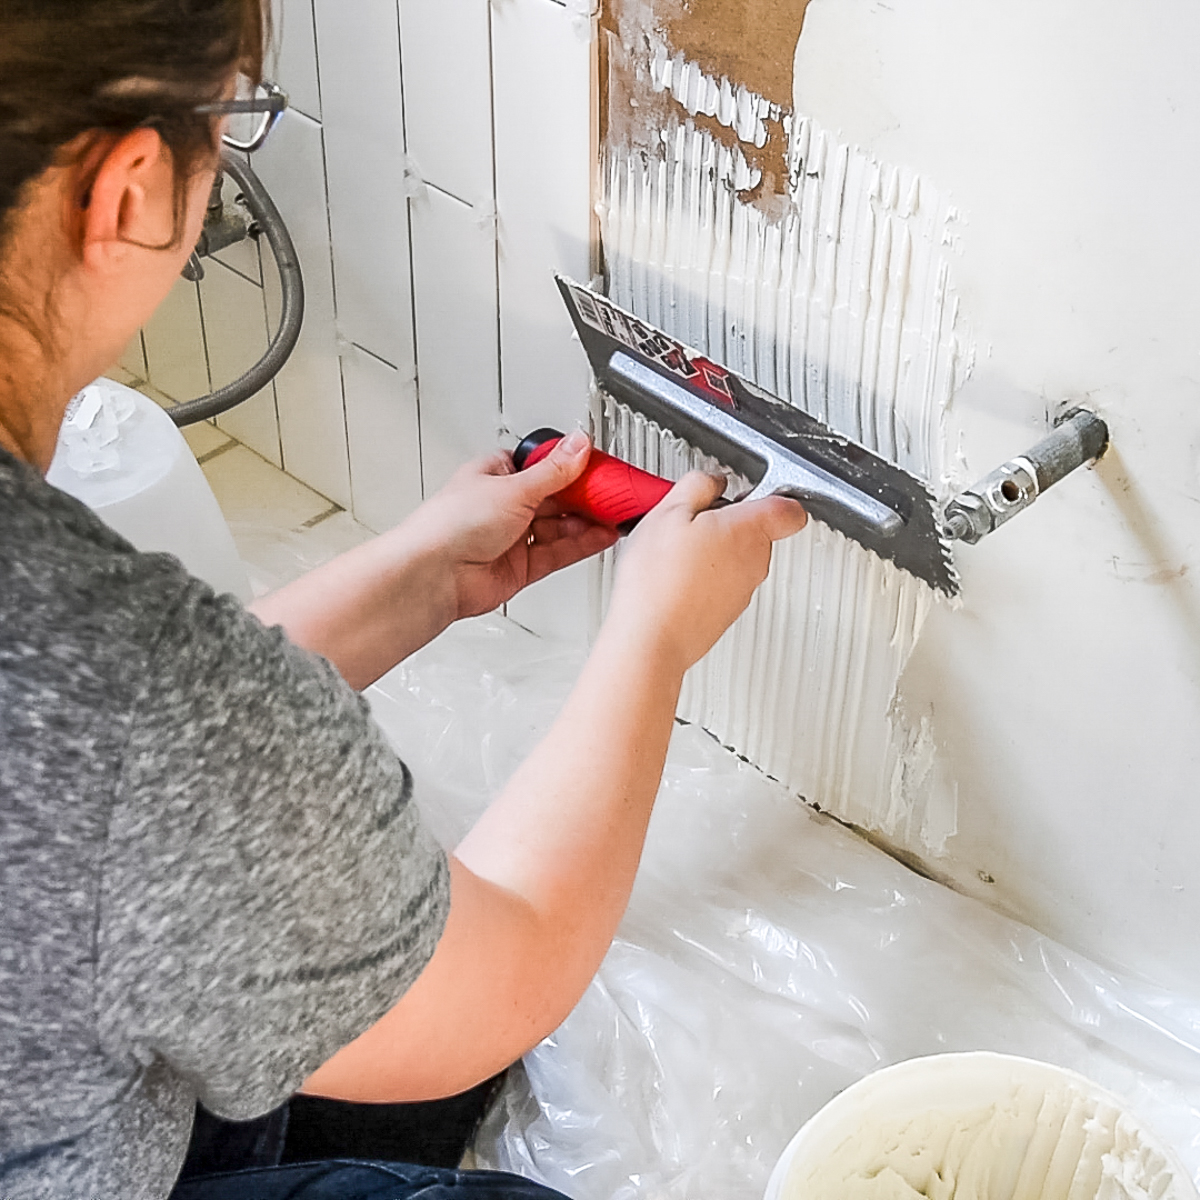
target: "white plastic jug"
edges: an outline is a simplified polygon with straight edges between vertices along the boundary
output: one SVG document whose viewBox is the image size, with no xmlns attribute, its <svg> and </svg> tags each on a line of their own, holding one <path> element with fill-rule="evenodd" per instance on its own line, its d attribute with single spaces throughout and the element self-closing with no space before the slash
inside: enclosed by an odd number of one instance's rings
<svg viewBox="0 0 1200 1200">
<path fill-rule="evenodd" d="M 231 593 L 247 603 L 252 597 L 247 575 L 217 501 L 179 429 L 153 400 L 112 380 L 101 378 L 73 398 L 62 427 L 56 454 L 46 478 L 50 484 L 82 501 L 112 528 L 142 551 L 172 553 L 193 574 L 221 593 Z"/>
</svg>

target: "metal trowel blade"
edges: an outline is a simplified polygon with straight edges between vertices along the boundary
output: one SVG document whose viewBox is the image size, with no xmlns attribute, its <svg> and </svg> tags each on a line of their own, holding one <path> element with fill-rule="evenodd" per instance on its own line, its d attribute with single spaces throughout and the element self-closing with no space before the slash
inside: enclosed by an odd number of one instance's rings
<svg viewBox="0 0 1200 1200">
<path fill-rule="evenodd" d="M 749 499 L 778 493 L 799 499 L 813 516 L 947 595 L 956 595 L 960 587 L 947 542 L 941 532 L 934 496 L 922 480 L 843 436 L 796 407 L 768 393 L 588 289 L 558 275 L 557 281 L 601 390 L 684 439 L 754 483 Z"/>
</svg>

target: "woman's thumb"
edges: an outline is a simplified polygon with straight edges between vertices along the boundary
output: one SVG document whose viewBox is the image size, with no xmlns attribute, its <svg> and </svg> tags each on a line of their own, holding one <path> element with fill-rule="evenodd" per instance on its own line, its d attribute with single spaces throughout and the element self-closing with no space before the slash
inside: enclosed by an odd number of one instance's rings
<svg viewBox="0 0 1200 1200">
<path fill-rule="evenodd" d="M 545 457 L 518 473 L 526 500 L 535 507 L 548 497 L 564 489 L 580 476 L 586 467 L 591 454 L 592 442 L 588 435 L 580 430 L 575 430 L 562 437 Z"/>
</svg>

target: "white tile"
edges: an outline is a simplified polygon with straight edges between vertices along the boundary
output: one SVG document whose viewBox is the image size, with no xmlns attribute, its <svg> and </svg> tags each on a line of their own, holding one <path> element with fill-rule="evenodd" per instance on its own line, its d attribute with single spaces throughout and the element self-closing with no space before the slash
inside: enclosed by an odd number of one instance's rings
<svg viewBox="0 0 1200 1200">
<path fill-rule="evenodd" d="M 349 512 L 339 511 L 306 526 L 302 535 L 306 548 L 306 555 L 311 559 L 319 559 L 323 563 L 373 538 L 374 532 L 358 521 Z"/>
<path fill-rule="evenodd" d="M 228 434 L 249 447 L 276 466 L 282 468 L 283 464 L 275 390 L 273 385 L 269 385 L 253 397 L 218 417 L 216 424 Z"/>
<path fill-rule="evenodd" d="M 296 529 L 331 509 L 329 500 L 287 475 L 245 447 L 239 445 L 228 451 L 210 458 L 203 464 L 202 469 L 228 521 L 255 522 L 279 529 Z"/>
<path fill-rule="evenodd" d="M 405 123 L 409 152 L 424 179 L 474 206 L 494 198 L 489 0 L 400 0 L 401 42 L 404 72 Z"/>
<path fill-rule="evenodd" d="M 136 389 L 150 398 L 161 407 L 165 409 L 170 409 L 176 406 L 176 401 L 160 391 L 151 384 L 147 382 L 143 382 L 136 385 Z"/>
<path fill-rule="evenodd" d="M 141 330 L 131 340 L 119 359 L 117 365 L 128 375 L 139 380 L 145 380 L 147 372 Z"/>
<path fill-rule="evenodd" d="M 493 49 L 497 192 L 499 222 L 502 390 L 505 424 L 518 436 L 539 425 L 570 427 L 587 416 L 589 375 L 584 353 L 572 337 L 572 329 L 551 275 L 556 270 L 586 282 L 591 270 L 591 195 L 592 169 L 591 50 L 586 23 L 570 10 L 547 0 L 510 0 L 493 8 Z"/>
<path fill-rule="evenodd" d="M 467 205 L 431 188 L 411 201 L 414 291 L 416 301 L 418 385 L 421 409 L 421 438 L 425 493 L 432 494 L 464 461 L 497 447 L 500 429 L 496 262 L 494 224 Z"/>
<path fill-rule="evenodd" d="M 210 388 L 205 345 L 197 285 L 181 278 L 145 326 L 144 335 L 149 380 L 155 388 L 176 401 L 187 401 L 207 394 Z"/>
<path fill-rule="evenodd" d="M 497 199 L 500 246 L 501 379 L 504 423 L 512 435 L 521 436 L 537 426 L 571 427 L 588 416 L 589 371 L 552 278 L 555 269 L 585 282 L 592 270 L 592 161 L 591 50 L 587 24 L 576 13 L 549 0 L 507 0 L 492 9 Z M 540 634 L 579 641 L 586 637 L 590 621 L 592 570 L 586 563 L 536 585 L 508 606 L 513 619 Z"/>
<path fill-rule="evenodd" d="M 216 451 L 228 446 L 232 448 L 233 440 L 209 421 L 200 421 L 184 427 L 181 431 L 193 454 L 198 460 L 205 459 Z"/>
<path fill-rule="evenodd" d="M 288 93 L 292 107 L 315 120 L 321 120 L 322 113 L 317 61 L 317 48 L 313 19 L 312 0 L 274 0 L 272 4 L 277 54 L 268 62 L 266 73 Z"/>
<path fill-rule="evenodd" d="M 269 344 L 263 290 L 232 270 L 215 261 L 209 261 L 200 288 L 209 358 L 212 387 L 217 389 L 235 380 L 260 359 Z"/>
<path fill-rule="evenodd" d="M 246 566 L 254 596 L 261 597 L 372 537 L 372 532 L 353 520 L 348 512 L 338 511 L 313 523 L 297 529 L 278 528 L 263 520 L 233 520 L 230 524 L 239 555 Z"/>
<path fill-rule="evenodd" d="M 400 369 L 407 369 L 413 361 L 412 300 L 409 273 L 409 250 L 398 20 L 395 0 L 355 0 L 352 21 L 342 0 L 317 0 L 316 7 L 338 326 L 343 338 L 356 343 Z"/>
<path fill-rule="evenodd" d="M 292 356 L 275 381 L 285 470 L 346 508 L 351 504 L 348 456 L 336 333 L 321 126 L 300 114 L 287 112 L 264 149 L 254 156 L 256 167 L 279 207 L 295 243 L 305 279 L 306 309 L 302 335 Z M 271 255 L 264 250 L 264 277 L 271 328 L 278 322 L 278 278 Z"/>
<path fill-rule="evenodd" d="M 104 373 L 106 377 L 125 386 L 135 388 L 140 383 L 145 381 L 141 378 L 134 375 L 122 366 L 118 364 L 111 368 Z"/>
<path fill-rule="evenodd" d="M 350 451 L 354 517 L 364 525 L 380 533 L 394 526 L 411 513 L 421 501 L 421 474 L 416 389 L 412 378 L 351 345 L 343 354 L 344 387 Z"/>
<path fill-rule="evenodd" d="M 252 238 L 246 238 L 223 249 L 212 257 L 261 286 L 262 278 L 259 241 Z M 224 175 L 222 185 L 222 196 L 228 206 L 233 206 L 239 193 L 238 185 L 230 176 Z"/>
<path fill-rule="evenodd" d="M 506 610 L 508 616 L 524 627 L 542 636 L 580 645 L 585 642 L 590 632 L 592 617 L 592 593 L 596 584 L 591 563 L 582 563 L 555 574 L 528 588 L 508 603 Z"/>
<path fill-rule="evenodd" d="M 256 363 L 266 351 L 269 341 L 263 289 L 216 261 L 210 260 L 206 266 L 206 275 L 200 286 L 209 356 L 210 373 L 214 390 L 232 382 Z M 282 466 L 279 431 L 273 386 L 269 385 L 253 397 L 220 416 L 217 422 L 224 430 L 277 466 Z"/>
</svg>

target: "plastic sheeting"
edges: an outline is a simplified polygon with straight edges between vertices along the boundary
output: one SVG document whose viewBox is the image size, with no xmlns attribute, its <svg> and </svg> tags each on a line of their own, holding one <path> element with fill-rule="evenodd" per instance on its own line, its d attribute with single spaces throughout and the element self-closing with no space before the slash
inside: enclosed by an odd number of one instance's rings
<svg viewBox="0 0 1200 1200">
<path fill-rule="evenodd" d="M 580 1199 L 758 1200 L 778 1155 L 803 1122 L 842 1089 L 878 1067 L 923 1054 L 987 1048 L 1069 1066 L 1113 1090 L 1172 1146 L 1200 1183 L 1200 1002 L 1123 979 L 1029 929 L 914 873 L 798 800 L 694 727 L 679 726 L 675 736 L 635 891 L 617 939 L 585 997 L 560 1029 L 525 1058 L 477 1139 L 479 1163 L 520 1172 Z M 376 716 L 414 772 L 418 797 L 436 834 L 449 846 L 469 826 L 554 718 L 583 660 L 578 652 L 541 641 L 499 617 L 459 624 L 370 691 Z"/>
</svg>

